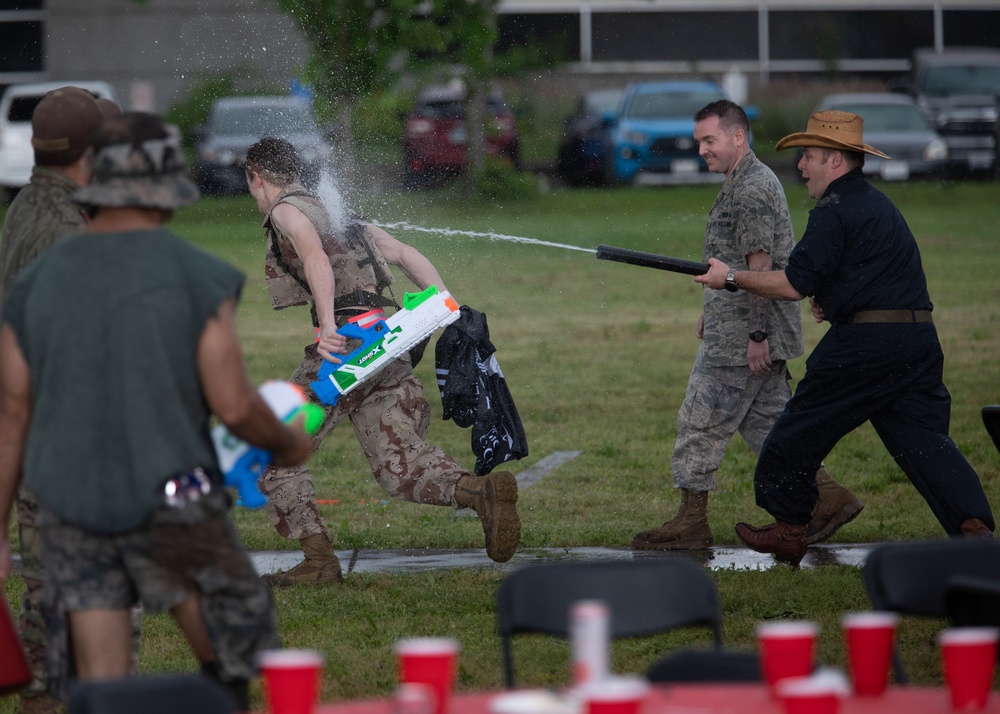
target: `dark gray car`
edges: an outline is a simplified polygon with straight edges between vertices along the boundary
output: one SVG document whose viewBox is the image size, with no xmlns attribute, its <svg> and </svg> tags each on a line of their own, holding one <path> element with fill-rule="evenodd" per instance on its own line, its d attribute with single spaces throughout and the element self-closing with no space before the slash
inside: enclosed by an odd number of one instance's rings
<svg viewBox="0 0 1000 714">
<path fill-rule="evenodd" d="M 934 178 L 945 175 L 948 165 L 948 146 L 944 139 L 930 124 L 913 99 L 905 94 L 884 93 L 848 93 L 827 95 L 817 105 L 814 111 L 829 110 L 847 111 L 860 115 L 864 121 L 864 141 L 893 158 L 890 162 L 873 156 L 866 156 L 864 171 L 866 176 L 892 180 L 906 180 L 912 177 Z"/>
<path fill-rule="evenodd" d="M 224 97 L 213 102 L 206 127 L 196 132 L 197 154 L 195 165 L 195 178 L 202 191 L 209 194 L 235 194 L 248 192 L 242 165 L 249 147 L 265 136 L 275 136 L 288 140 L 299 150 L 304 165 L 303 178 L 307 184 L 317 177 L 321 166 L 330 156 L 330 147 L 313 116 L 310 104 L 301 98 L 290 96 Z"/>
</svg>

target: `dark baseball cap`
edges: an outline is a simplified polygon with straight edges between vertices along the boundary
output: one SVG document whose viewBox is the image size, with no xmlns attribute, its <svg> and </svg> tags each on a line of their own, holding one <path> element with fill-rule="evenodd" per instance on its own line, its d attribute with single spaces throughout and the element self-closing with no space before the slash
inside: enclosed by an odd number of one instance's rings
<svg viewBox="0 0 1000 714">
<path fill-rule="evenodd" d="M 36 163 L 43 165 L 69 165 L 78 160 L 90 145 L 95 132 L 104 118 L 94 96 L 80 87 L 66 86 L 47 93 L 39 102 L 32 115 L 32 146 L 34 150 Z"/>
</svg>

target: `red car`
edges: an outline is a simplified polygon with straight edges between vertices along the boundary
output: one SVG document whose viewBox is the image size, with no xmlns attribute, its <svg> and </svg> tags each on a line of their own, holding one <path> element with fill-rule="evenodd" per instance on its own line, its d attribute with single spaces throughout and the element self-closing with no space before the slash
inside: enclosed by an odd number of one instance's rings
<svg viewBox="0 0 1000 714">
<path fill-rule="evenodd" d="M 405 117 L 403 138 L 404 186 L 417 187 L 460 173 L 467 163 L 468 132 L 465 119 L 465 89 L 448 86 L 431 86 L 420 93 L 412 111 Z M 485 140 L 488 155 L 506 157 L 519 169 L 519 139 L 514 116 L 497 91 L 487 98 L 487 112 L 491 119 L 487 124 Z"/>
</svg>

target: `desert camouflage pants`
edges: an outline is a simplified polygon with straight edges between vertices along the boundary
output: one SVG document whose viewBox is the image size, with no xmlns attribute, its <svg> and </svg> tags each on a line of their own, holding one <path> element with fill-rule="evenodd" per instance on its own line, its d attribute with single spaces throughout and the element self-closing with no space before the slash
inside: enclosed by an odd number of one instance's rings
<svg viewBox="0 0 1000 714">
<path fill-rule="evenodd" d="M 724 458 L 726 449 L 734 434 L 739 432 L 755 455 L 759 455 L 763 442 L 791 395 L 789 384 L 790 378 L 785 361 L 775 361 L 765 377 L 756 377 L 745 367 L 706 367 L 699 352 L 689 380 L 686 395 L 678 414 L 678 432 L 672 459 L 673 480 L 676 487 L 700 492 L 712 490 L 716 487 L 714 476 Z"/>
<path fill-rule="evenodd" d="M 406 355 L 390 364 L 371 382 L 352 391 L 332 407 L 324 405 L 325 420 L 313 440 L 314 450 L 332 430 L 345 419 L 349 419 L 378 484 L 390 497 L 418 503 L 454 507 L 454 487 L 460 477 L 471 474 L 439 447 L 425 443 L 431 413 L 421 383 L 413 376 L 409 359 Z M 286 538 L 297 539 L 325 532 L 326 526 L 316 505 L 315 489 L 307 466 L 271 469 L 261 479 L 259 485 L 268 498 L 266 510 L 277 531 Z M 305 358 L 289 379 L 301 387 L 315 401 L 310 382 L 315 381 L 323 361 L 314 344 L 305 348 Z"/>
</svg>

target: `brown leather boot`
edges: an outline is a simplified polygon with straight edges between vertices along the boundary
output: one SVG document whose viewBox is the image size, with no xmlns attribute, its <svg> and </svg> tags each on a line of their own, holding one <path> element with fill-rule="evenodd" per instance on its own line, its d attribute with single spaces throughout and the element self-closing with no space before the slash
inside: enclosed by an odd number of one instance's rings
<svg viewBox="0 0 1000 714">
<path fill-rule="evenodd" d="M 781 522 L 776 522 L 770 525 L 758 528 L 745 523 L 738 523 L 735 528 L 738 538 L 749 547 L 757 552 L 773 554 L 776 560 L 797 569 L 808 548 L 805 539 L 806 524 L 794 525 Z"/>
<path fill-rule="evenodd" d="M 637 549 L 660 550 L 684 550 L 710 548 L 714 543 L 714 538 L 707 520 L 707 512 L 708 492 L 699 492 L 681 489 L 681 502 L 677 513 L 673 519 L 665 522 L 658 528 L 637 533 L 632 540 L 632 547 Z"/>
<path fill-rule="evenodd" d="M 976 518 L 970 518 L 963 521 L 960 526 L 962 535 L 967 538 L 993 538 L 993 532 L 984 522 Z"/>
<path fill-rule="evenodd" d="M 339 584 L 344 582 L 340 563 L 333 550 L 332 543 L 327 531 L 319 534 L 311 535 L 301 539 L 300 544 L 306 559 L 287 571 L 265 576 L 265 581 L 275 587 L 286 587 L 298 584 L 308 584 L 313 585 L 334 583 Z"/>
<path fill-rule="evenodd" d="M 483 476 L 475 476 L 469 475 L 461 477 L 455 487 L 454 498 L 457 506 L 472 508 L 477 513 L 483 528 L 487 554 L 494 562 L 506 562 L 513 556 L 519 544 L 521 528 L 520 520 L 516 508 L 518 489 L 516 478 L 509 472 L 497 472 Z"/>
<path fill-rule="evenodd" d="M 816 473 L 816 483 L 820 494 L 811 519 L 806 528 L 805 541 L 808 544 L 818 543 L 832 536 L 834 532 L 860 514 L 864 506 L 849 490 L 836 482 L 822 466 Z"/>
</svg>

